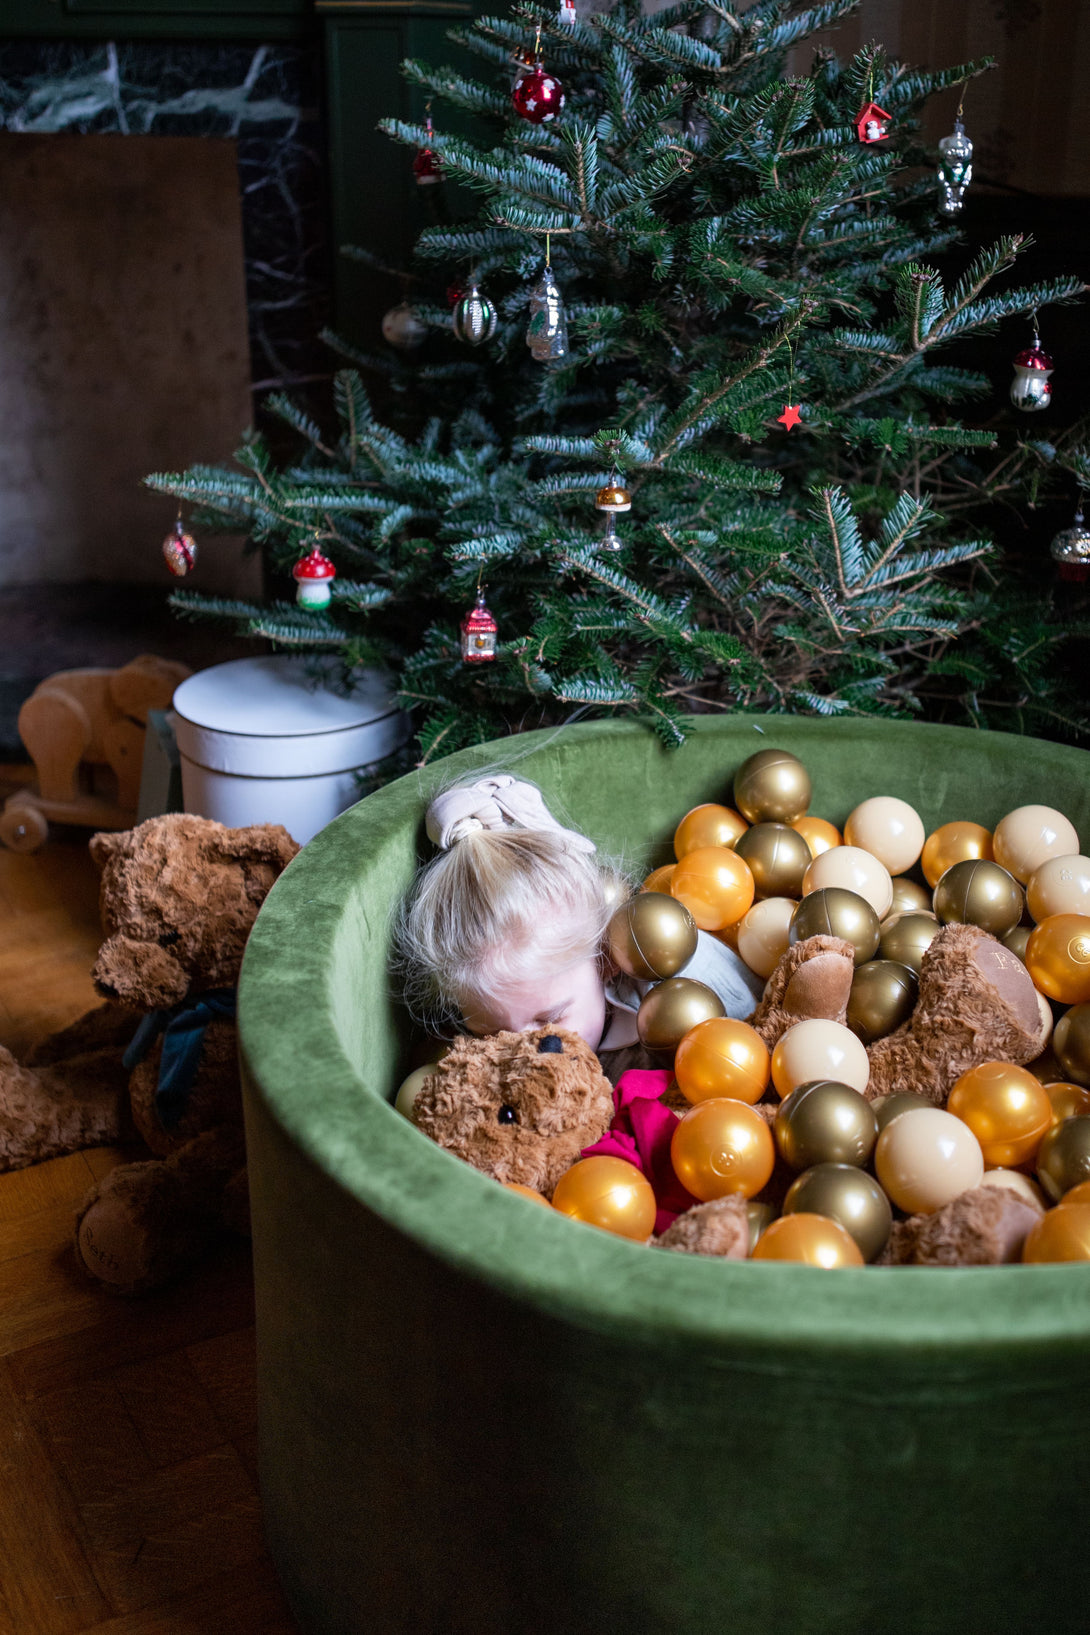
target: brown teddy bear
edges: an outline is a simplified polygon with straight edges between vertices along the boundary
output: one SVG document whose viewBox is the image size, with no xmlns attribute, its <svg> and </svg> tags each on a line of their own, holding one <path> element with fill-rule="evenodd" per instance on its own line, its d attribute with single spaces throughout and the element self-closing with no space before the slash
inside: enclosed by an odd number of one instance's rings
<svg viewBox="0 0 1090 1635">
<path fill-rule="evenodd" d="M 226 1224 L 245 1230 L 247 1215 L 241 1100 L 237 1071 L 233 994 L 248 933 L 272 884 L 299 849 L 283 827 L 269 824 L 233 829 L 194 815 L 176 814 L 149 820 L 129 832 L 96 834 L 90 852 L 101 872 L 100 903 L 105 938 L 91 975 L 108 1004 L 45 1042 L 26 1067 L 0 1051 L 0 1169 L 15 1169 L 83 1147 L 142 1139 L 154 1158 L 117 1167 L 93 1190 L 81 1208 L 76 1229 L 76 1257 L 89 1273 L 118 1292 L 140 1292 L 158 1286 L 188 1264 Z"/>
</svg>

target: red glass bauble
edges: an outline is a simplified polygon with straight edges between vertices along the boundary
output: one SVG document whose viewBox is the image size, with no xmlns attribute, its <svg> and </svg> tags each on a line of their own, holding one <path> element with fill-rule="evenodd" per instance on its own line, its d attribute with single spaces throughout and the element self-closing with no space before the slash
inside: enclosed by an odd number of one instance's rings
<svg viewBox="0 0 1090 1635">
<path fill-rule="evenodd" d="M 512 91 L 512 103 L 519 115 L 530 123 L 540 124 L 552 122 L 564 107 L 565 97 L 561 83 L 540 63 L 535 63 L 517 76 Z"/>
</svg>

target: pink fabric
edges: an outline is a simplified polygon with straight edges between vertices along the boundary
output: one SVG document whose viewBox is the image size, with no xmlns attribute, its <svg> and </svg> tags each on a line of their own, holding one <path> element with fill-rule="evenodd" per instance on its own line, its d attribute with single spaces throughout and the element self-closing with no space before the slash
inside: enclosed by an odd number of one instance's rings
<svg viewBox="0 0 1090 1635">
<path fill-rule="evenodd" d="M 608 1132 L 594 1145 L 583 1150 L 582 1157 L 603 1155 L 621 1157 L 638 1168 L 650 1179 L 658 1204 L 654 1230 L 657 1236 L 667 1229 L 677 1217 L 699 1201 L 678 1182 L 671 1162 L 670 1144 L 679 1116 L 660 1101 L 673 1076 L 668 1071 L 632 1069 L 623 1074 L 614 1090 L 615 1115 Z"/>
</svg>

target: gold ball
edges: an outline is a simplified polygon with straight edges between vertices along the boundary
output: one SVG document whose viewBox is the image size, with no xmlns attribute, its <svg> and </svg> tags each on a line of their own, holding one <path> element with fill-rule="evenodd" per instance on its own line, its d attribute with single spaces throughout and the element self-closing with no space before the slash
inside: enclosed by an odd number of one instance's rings
<svg viewBox="0 0 1090 1635">
<path fill-rule="evenodd" d="M 843 843 L 840 831 L 829 821 L 810 815 L 805 815 L 790 824 L 806 841 L 812 858 Z"/>
<path fill-rule="evenodd" d="M 835 1220 L 855 1241 L 865 1261 L 871 1261 L 879 1254 L 888 1239 L 892 1224 L 892 1210 L 888 1199 L 875 1179 L 863 1170 L 851 1164 L 827 1162 L 815 1165 L 798 1176 L 788 1190 L 783 1205 L 783 1215 L 801 1212 L 813 1213 Z"/>
<path fill-rule="evenodd" d="M 745 761 L 736 774 L 733 787 L 735 806 L 750 823 L 770 821 L 792 824 L 806 812 L 811 796 L 811 780 L 802 762 L 790 752 L 770 748 L 756 752 Z"/>
<path fill-rule="evenodd" d="M 675 857 L 679 860 L 691 851 L 708 847 L 732 847 L 747 828 L 745 820 L 731 808 L 715 803 L 704 803 L 688 811 L 676 827 L 673 841 Z"/>
<path fill-rule="evenodd" d="M 824 1079 L 803 1084 L 788 1094 L 777 1110 L 774 1128 L 778 1148 L 785 1162 L 796 1170 L 805 1170 L 815 1165 L 830 1163 L 860 1167 L 867 1163 L 877 1138 L 877 1121 L 871 1106 L 857 1090 L 839 1081 Z"/>
<path fill-rule="evenodd" d="M 1028 926 L 1018 925 L 1000 939 L 1005 947 L 1012 952 L 1024 963 L 1027 945 L 1032 928 Z"/>
<path fill-rule="evenodd" d="M 856 966 L 874 957 L 879 945 L 880 926 L 878 916 L 870 903 L 857 893 L 840 887 L 830 887 L 814 891 L 802 899 L 794 913 L 791 924 L 791 942 L 798 943 L 816 935 L 830 935 L 842 938 L 853 946 Z"/>
<path fill-rule="evenodd" d="M 596 508 L 610 512 L 628 512 L 631 508 L 631 496 L 628 490 L 618 484 L 608 484 L 597 491 L 595 502 Z"/>
<path fill-rule="evenodd" d="M 1090 1181 L 1086 1181 L 1077 1184 L 1066 1192 L 1056 1208 L 1065 1208 L 1075 1204 L 1082 1205 L 1090 1203 Z"/>
<path fill-rule="evenodd" d="M 1053 914 L 1069 912 L 1090 916 L 1090 858 L 1080 855 L 1050 858 L 1036 870 L 1027 883 L 1026 894 L 1027 906 L 1032 917 L 1037 922 Z"/>
<path fill-rule="evenodd" d="M 862 848 L 876 857 L 892 875 L 900 874 L 913 866 L 919 858 L 925 839 L 924 825 L 915 809 L 899 798 L 890 796 L 874 796 L 856 806 L 845 823 L 844 842 L 850 847 Z"/>
<path fill-rule="evenodd" d="M 682 977 L 673 977 L 659 983 L 649 991 L 641 1002 L 637 1016 L 637 1029 L 640 1041 L 652 1051 L 673 1052 L 687 1032 L 704 1020 L 725 1015 L 725 1009 L 717 994 L 703 983 Z"/>
<path fill-rule="evenodd" d="M 671 896 L 658 892 L 642 892 L 623 903 L 612 915 L 607 933 L 606 944 L 610 958 L 617 967 L 631 977 L 643 980 L 659 980 L 676 975 L 688 962 L 696 951 L 698 936 L 696 925 L 687 909 Z"/>
<path fill-rule="evenodd" d="M 1052 1109 L 1052 1124 L 1058 1124 L 1066 1119 L 1090 1114 L 1090 1089 L 1079 1084 L 1061 1081 L 1046 1082 L 1044 1087 Z"/>
<path fill-rule="evenodd" d="M 962 861 L 976 859 L 993 860 L 992 833 L 979 824 L 966 821 L 952 821 L 942 825 L 927 838 L 921 856 L 921 867 L 929 886 L 933 889 L 947 869 Z"/>
<path fill-rule="evenodd" d="M 748 1250 L 751 1257 L 756 1243 L 775 1217 L 775 1213 L 771 1205 L 765 1202 L 749 1199 L 746 1208 L 749 1236 Z"/>
<path fill-rule="evenodd" d="M 752 1259 L 800 1262 L 807 1265 L 829 1269 L 848 1266 L 864 1266 L 863 1256 L 854 1238 L 836 1221 L 827 1216 L 811 1213 L 798 1212 L 775 1219 L 760 1237 L 752 1252 Z"/>
<path fill-rule="evenodd" d="M 1079 854 L 1078 835 L 1070 821 L 1055 809 L 1041 805 L 1026 805 L 1006 814 L 996 827 L 993 836 L 994 859 L 1023 884 L 1051 857 Z"/>
<path fill-rule="evenodd" d="M 1033 1264 L 1080 1261 L 1090 1260 L 1090 1202 L 1049 1210 L 1031 1229 L 1024 1242 L 1022 1258 L 1024 1263 Z"/>
<path fill-rule="evenodd" d="M 1001 939 L 1018 925 L 1024 906 L 1023 893 L 1016 880 L 1000 864 L 977 859 L 957 863 L 944 873 L 934 890 L 933 904 L 935 913 L 944 924 L 957 923 L 974 925 Z"/>
<path fill-rule="evenodd" d="M 1068 1118 L 1055 1125 L 1045 1134 L 1037 1150 L 1036 1161 L 1037 1176 L 1046 1194 L 1055 1202 L 1074 1186 L 1090 1178 L 1090 1114 Z"/>
<path fill-rule="evenodd" d="M 897 1118 L 914 1110 L 930 1107 L 934 1104 L 921 1094 L 911 1091 L 898 1091 L 876 1099 L 871 1105 L 877 1120 L 879 1134 Z"/>
<path fill-rule="evenodd" d="M 914 911 L 889 918 L 881 929 L 879 948 L 882 959 L 894 961 L 908 967 L 918 975 L 928 946 L 942 927 L 934 914 Z"/>
<path fill-rule="evenodd" d="M 803 876 L 812 859 L 810 849 L 805 839 L 790 826 L 777 822 L 761 822 L 746 830 L 735 842 L 733 850 L 749 864 L 753 876 L 756 898 L 782 897 L 795 898 L 801 897 Z"/>
<path fill-rule="evenodd" d="M 594 1155 L 578 1161 L 562 1175 L 553 1192 L 552 1207 L 571 1218 L 627 1238 L 643 1242 L 652 1234 L 658 1209 L 653 1188 L 641 1170 L 621 1158 L 607 1155 Z"/>
<path fill-rule="evenodd" d="M 1078 1084 L 1090 1086 L 1090 1003 L 1083 1002 L 1071 1006 L 1060 1018 L 1056 1024 L 1052 1037 L 1052 1049 L 1068 1078 Z"/>
<path fill-rule="evenodd" d="M 893 917 L 904 914 L 922 911 L 932 915 L 932 896 L 930 891 L 903 876 L 895 876 L 892 881 L 893 896 L 891 908 L 883 921 L 883 927 L 889 924 Z"/>
<path fill-rule="evenodd" d="M 917 975 L 909 966 L 892 960 L 876 959 L 858 967 L 853 978 L 846 1011 L 847 1024 L 866 1045 L 892 1032 L 909 1018 L 915 1005 L 917 993 Z"/>
</svg>

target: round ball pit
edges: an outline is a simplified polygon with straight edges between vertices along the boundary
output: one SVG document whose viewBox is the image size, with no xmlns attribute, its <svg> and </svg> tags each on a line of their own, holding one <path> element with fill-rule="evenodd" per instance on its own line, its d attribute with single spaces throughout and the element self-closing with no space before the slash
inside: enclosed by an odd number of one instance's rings
<svg viewBox="0 0 1090 1635">
<path fill-rule="evenodd" d="M 704 1635 L 714 1629 L 789 1635 L 1082 1628 L 1090 1589 L 1086 1456 L 1090 1441 L 1090 1267 L 817 1270 L 788 1264 L 725 1263 L 653 1251 L 545 1212 L 436 1148 L 389 1105 L 407 1064 L 404 1026 L 386 971 L 390 911 L 426 850 L 421 823 L 430 792 L 453 775 L 505 763 L 539 784 L 564 815 L 641 870 L 667 860 L 678 817 L 701 801 L 729 802 L 733 772 L 755 748 L 772 745 L 798 753 L 814 776 L 812 809 L 838 823 L 867 795 L 894 794 L 918 808 L 928 831 L 949 817 L 994 824 L 1010 807 L 1034 801 L 1058 806 L 1090 842 L 1090 754 L 1050 743 L 954 728 L 790 718 L 700 718 L 682 750 L 668 753 L 640 726 L 596 723 L 489 744 L 390 785 L 341 816 L 311 843 L 274 887 L 249 940 L 240 993 L 256 1276 L 262 1488 L 270 1547 L 304 1635 L 614 1635 Z"/>
</svg>

